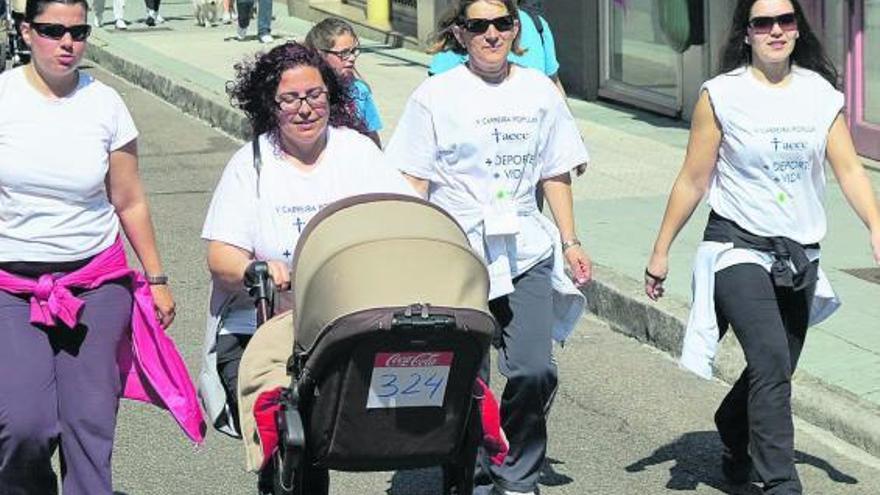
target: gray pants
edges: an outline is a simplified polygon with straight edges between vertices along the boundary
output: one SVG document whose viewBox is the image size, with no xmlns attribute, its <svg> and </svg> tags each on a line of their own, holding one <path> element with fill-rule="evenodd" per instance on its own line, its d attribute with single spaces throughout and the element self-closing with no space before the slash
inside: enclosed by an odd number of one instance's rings
<svg viewBox="0 0 880 495">
<path fill-rule="evenodd" d="M 60 441 L 63 495 L 112 495 L 111 458 L 121 383 L 116 357 L 118 346 L 130 323 L 132 299 L 128 286 L 116 283 L 107 283 L 96 289 L 76 294 L 85 301 L 79 324 L 73 330 L 62 325 L 54 328 L 41 328 L 29 324 L 29 304 L 27 299 L 0 291 L 0 399 L 0 492 L 4 495 L 52 495 L 57 493 L 57 480 L 51 466 L 51 458 Z"/>
<path fill-rule="evenodd" d="M 801 291 L 774 287 L 770 274 L 763 267 L 753 264 L 738 264 L 716 273 L 715 290 L 716 310 L 720 318 L 730 323 L 744 351 L 747 366 L 719 407 L 715 419 L 723 444 L 732 456 L 742 459 L 750 455 L 756 471 L 764 483 L 764 493 L 779 495 L 802 494 L 802 489 L 794 464 L 794 431 L 791 412 L 791 379 L 804 344 L 815 283 Z"/>
<path fill-rule="evenodd" d="M 272 8 L 273 4 L 272 0 L 237 0 L 236 7 L 238 14 L 238 26 L 241 28 L 247 28 L 249 25 L 254 4 L 258 2 L 257 23 L 257 33 L 259 37 L 271 33 Z"/>
<path fill-rule="evenodd" d="M 510 450 L 503 464 L 499 466 L 493 466 L 483 452 L 477 481 L 479 494 L 482 490 L 479 484 L 489 482 L 503 489 L 527 493 L 536 490 L 547 447 L 547 412 L 557 386 L 558 372 L 552 356 L 552 328 L 553 318 L 551 292 L 552 257 L 542 261 L 514 280 L 514 293 L 490 301 L 490 309 L 502 329 L 496 340 L 498 369 L 507 380 L 500 403 L 502 425 L 510 444 Z M 488 382 L 489 362 L 488 356 L 481 371 L 481 377 Z M 488 473 L 490 480 L 485 480 Z"/>
</svg>

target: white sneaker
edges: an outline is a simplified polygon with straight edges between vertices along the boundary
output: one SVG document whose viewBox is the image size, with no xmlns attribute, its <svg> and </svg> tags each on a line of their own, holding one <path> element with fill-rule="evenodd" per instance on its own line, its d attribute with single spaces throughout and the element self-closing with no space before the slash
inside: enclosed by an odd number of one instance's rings
<svg viewBox="0 0 880 495">
<path fill-rule="evenodd" d="M 125 20 L 121 19 L 116 19 L 115 24 L 115 28 L 118 30 L 125 30 L 129 27 Z"/>
<path fill-rule="evenodd" d="M 224 12 L 221 18 L 221 22 L 226 25 L 231 24 L 231 17 L 230 13 L 228 11 Z"/>
<path fill-rule="evenodd" d="M 247 30 L 246 28 L 238 27 L 237 30 L 236 38 L 240 41 L 244 41 L 246 38 L 247 34 Z"/>
<path fill-rule="evenodd" d="M 166 22 L 164 18 L 161 15 L 161 14 L 156 13 L 155 17 L 154 18 L 156 24 L 162 24 Z"/>
<path fill-rule="evenodd" d="M 102 17 L 96 14 L 92 22 L 92 25 L 96 28 L 101 28 L 103 23 Z"/>
<path fill-rule="evenodd" d="M 273 43 L 274 39 L 271 34 L 265 34 L 259 37 L 259 41 L 264 44 Z"/>
</svg>

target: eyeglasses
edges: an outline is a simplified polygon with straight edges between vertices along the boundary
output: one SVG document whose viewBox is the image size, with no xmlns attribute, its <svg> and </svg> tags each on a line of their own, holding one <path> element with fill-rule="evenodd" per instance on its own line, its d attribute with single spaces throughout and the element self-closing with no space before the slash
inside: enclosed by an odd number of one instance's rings
<svg viewBox="0 0 880 495">
<path fill-rule="evenodd" d="M 62 24 L 50 23 L 30 22 L 29 24 L 34 31 L 42 37 L 60 41 L 66 33 L 70 33 L 71 39 L 77 42 L 85 41 L 89 37 L 91 30 L 91 26 L 87 24 L 83 24 L 70 26 L 66 26 Z"/>
<path fill-rule="evenodd" d="M 461 22 L 461 26 L 470 33 L 477 34 L 481 34 L 486 32 L 490 25 L 494 25 L 497 30 L 501 32 L 510 31 L 515 26 L 516 20 L 513 15 L 508 15 L 491 19 L 475 18 L 466 19 Z"/>
<path fill-rule="evenodd" d="M 798 29 L 796 14 L 792 12 L 776 16 L 762 16 L 751 18 L 748 23 L 748 25 L 754 34 L 769 34 L 777 23 L 783 31 L 794 31 Z"/>
<path fill-rule="evenodd" d="M 294 92 L 284 93 L 276 96 L 275 100 L 280 109 L 285 110 L 298 111 L 302 106 L 303 102 L 308 103 L 311 109 L 321 109 L 326 107 L 328 91 L 322 88 L 317 88 L 307 92 L 303 97 Z"/>
<path fill-rule="evenodd" d="M 337 51 L 331 50 L 322 50 L 323 52 L 334 55 L 340 59 L 344 60 L 352 58 L 357 58 L 360 54 L 360 50 L 361 52 L 359 45 L 351 48 Z"/>
</svg>

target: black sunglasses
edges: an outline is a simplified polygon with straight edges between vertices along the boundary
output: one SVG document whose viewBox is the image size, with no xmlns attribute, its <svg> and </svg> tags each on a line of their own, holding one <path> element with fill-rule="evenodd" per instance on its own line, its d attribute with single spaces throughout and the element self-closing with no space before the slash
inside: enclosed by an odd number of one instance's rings
<svg viewBox="0 0 880 495">
<path fill-rule="evenodd" d="M 494 25 L 497 30 L 501 32 L 510 31 L 515 26 L 516 18 L 512 15 L 508 15 L 506 16 L 499 17 L 492 19 L 476 18 L 466 19 L 461 22 L 462 27 L 469 32 L 476 34 L 481 34 L 486 32 L 490 25 Z"/>
<path fill-rule="evenodd" d="M 38 35 L 55 40 L 59 40 L 63 38 L 66 33 L 70 33 L 71 39 L 78 42 L 86 40 L 90 34 L 91 30 L 91 26 L 87 24 L 83 24 L 70 26 L 66 26 L 62 24 L 52 23 L 31 22 L 30 26 Z"/>
<path fill-rule="evenodd" d="M 783 31 L 793 31 L 798 29 L 796 14 L 792 12 L 776 16 L 760 16 L 749 19 L 748 25 L 755 34 L 766 34 L 771 32 L 777 23 Z"/>
</svg>

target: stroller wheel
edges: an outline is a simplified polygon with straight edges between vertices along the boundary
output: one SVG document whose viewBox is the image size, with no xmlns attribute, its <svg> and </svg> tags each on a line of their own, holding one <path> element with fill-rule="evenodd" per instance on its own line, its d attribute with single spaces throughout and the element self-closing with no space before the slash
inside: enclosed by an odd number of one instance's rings
<svg viewBox="0 0 880 495">
<path fill-rule="evenodd" d="M 457 461 L 443 466 L 443 495 L 472 495 L 474 490 L 474 481 L 478 451 L 482 435 L 481 419 L 478 405 L 474 403 L 471 407 L 465 438 L 461 447 L 461 455 L 457 456 Z"/>
</svg>

